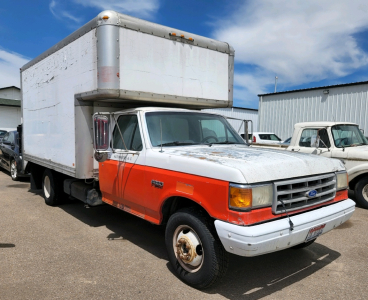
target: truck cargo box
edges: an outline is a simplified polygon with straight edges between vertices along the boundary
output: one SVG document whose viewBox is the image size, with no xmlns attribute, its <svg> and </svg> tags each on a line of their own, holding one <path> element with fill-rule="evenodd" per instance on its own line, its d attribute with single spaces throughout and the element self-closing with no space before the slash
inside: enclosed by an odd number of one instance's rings
<svg viewBox="0 0 368 300">
<path fill-rule="evenodd" d="M 104 11 L 95 18 L 54 46 L 22 67 L 21 72 L 22 96 L 22 113 L 24 128 L 24 159 L 77 178 L 88 178 L 97 177 L 98 165 L 93 159 L 92 134 L 92 114 L 97 111 L 115 111 L 125 107 L 154 105 L 191 108 L 232 107 L 234 51 L 228 44 L 135 18 L 112 11 Z"/>
</svg>

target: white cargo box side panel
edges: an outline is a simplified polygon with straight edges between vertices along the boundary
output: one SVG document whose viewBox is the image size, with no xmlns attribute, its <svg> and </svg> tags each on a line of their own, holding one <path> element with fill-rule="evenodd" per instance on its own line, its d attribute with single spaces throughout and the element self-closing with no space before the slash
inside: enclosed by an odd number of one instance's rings
<svg viewBox="0 0 368 300">
<path fill-rule="evenodd" d="M 120 42 L 120 89 L 124 90 L 137 91 L 160 94 L 210 99 L 228 101 L 229 63 L 229 54 L 194 46 L 176 41 L 170 40 L 136 31 L 123 28 L 120 28 L 119 36 Z"/>
<path fill-rule="evenodd" d="M 75 94 L 97 89 L 97 61 L 95 29 L 94 29 L 51 55 L 25 70 L 22 74 L 24 134 L 24 152 L 26 159 L 30 157 L 57 166 L 71 175 L 75 173 L 75 119 L 74 98 Z"/>
</svg>

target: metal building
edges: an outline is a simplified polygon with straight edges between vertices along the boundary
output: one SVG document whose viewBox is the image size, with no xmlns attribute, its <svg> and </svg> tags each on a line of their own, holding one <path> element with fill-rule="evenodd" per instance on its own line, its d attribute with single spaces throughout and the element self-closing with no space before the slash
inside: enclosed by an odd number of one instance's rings
<svg viewBox="0 0 368 300">
<path fill-rule="evenodd" d="M 19 88 L 15 86 L 8 86 L 10 87 L 6 87 L 0 88 L 0 98 L 5 99 L 21 100 L 21 93 L 20 88 Z"/>
<path fill-rule="evenodd" d="M 259 123 L 258 131 L 270 131 L 276 133 L 280 138 L 285 139 L 293 135 L 294 123 L 313 121 L 344 121 L 357 123 L 362 130 L 368 135 L 368 120 L 366 117 L 368 110 L 368 81 L 361 82 L 304 89 L 258 95 L 259 97 Z"/>
<path fill-rule="evenodd" d="M 253 131 L 257 131 L 258 121 L 258 111 L 259 110 L 255 109 L 236 107 L 233 107 L 229 108 L 224 108 L 208 109 L 204 109 L 201 111 L 211 112 L 223 115 L 223 116 L 245 120 L 252 120 L 253 124 Z M 243 133 L 244 129 L 242 121 L 228 119 L 228 121 L 233 127 L 237 132 Z M 249 128 L 249 131 L 251 131 L 251 128 Z"/>
<path fill-rule="evenodd" d="M 0 130 L 5 130 L 9 131 L 11 130 L 15 130 L 21 122 L 21 108 L 20 93 L 20 89 L 14 86 L 8 87 L 0 88 Z"/>
</svg>

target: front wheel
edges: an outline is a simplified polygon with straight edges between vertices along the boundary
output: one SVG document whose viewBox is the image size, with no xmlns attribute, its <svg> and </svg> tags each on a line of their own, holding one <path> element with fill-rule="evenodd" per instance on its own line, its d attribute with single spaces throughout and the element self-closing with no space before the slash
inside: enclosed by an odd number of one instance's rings
<svg viewBox="0 0 368 300">
<path fill-rule="evenodd" d="M 18 181 L 19 179 L 17 170 L 17 166 L 15 160 L 12 160 L 10 166 L 10 171 L 11 177 L 13 181 Z"/>
<path fill-rule="evenodd" d="M 171 216 L 166 227 L 165 241 L 170 261 L 180 279 L 186 283 L 198 289 L 205 289 L 212 285 L 225 274 L 228 266 L 228 254 L 223 247 L 214 230 L 214 227 L 210 219 L 196 209 L 188 208 L 179 211 Z"/>
<path fill-rule="evenodd" d="M 356 201 L 360 206 L 366 209 L 368 209 L 368 177 L 363 177 L 365 178 L 360 179 L 355 186 L 355 189 L 354 189 Z"/>
</svg>

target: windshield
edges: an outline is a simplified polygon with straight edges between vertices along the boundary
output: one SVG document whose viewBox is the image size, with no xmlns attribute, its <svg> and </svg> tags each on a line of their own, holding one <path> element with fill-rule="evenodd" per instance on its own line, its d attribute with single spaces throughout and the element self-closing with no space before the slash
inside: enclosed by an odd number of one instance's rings
<svg viewBox="0 0 368 300">
<path fill-rule="evenodd" d="M 368 145 L 368 141 L 356 125 L 336 125 L 332 127 L 332 133 L 334 140 L 335 146 L 339 148 L 350 147 L 364 145 Z"/>
<path fill-rule="evenodd" d="M 222 116 L 208 114 L 187 112 L 150 112 L 146 114 L 147 126 L 152 146 L 176 146 L 185 145 L 208 144 L 246 144 L 243 140 Z"/>
<path fill-rule="evenodd" d="M 3 137 L 7 132 L 7 131 L 0 130 L 0 137 Z"/>
</svg>

